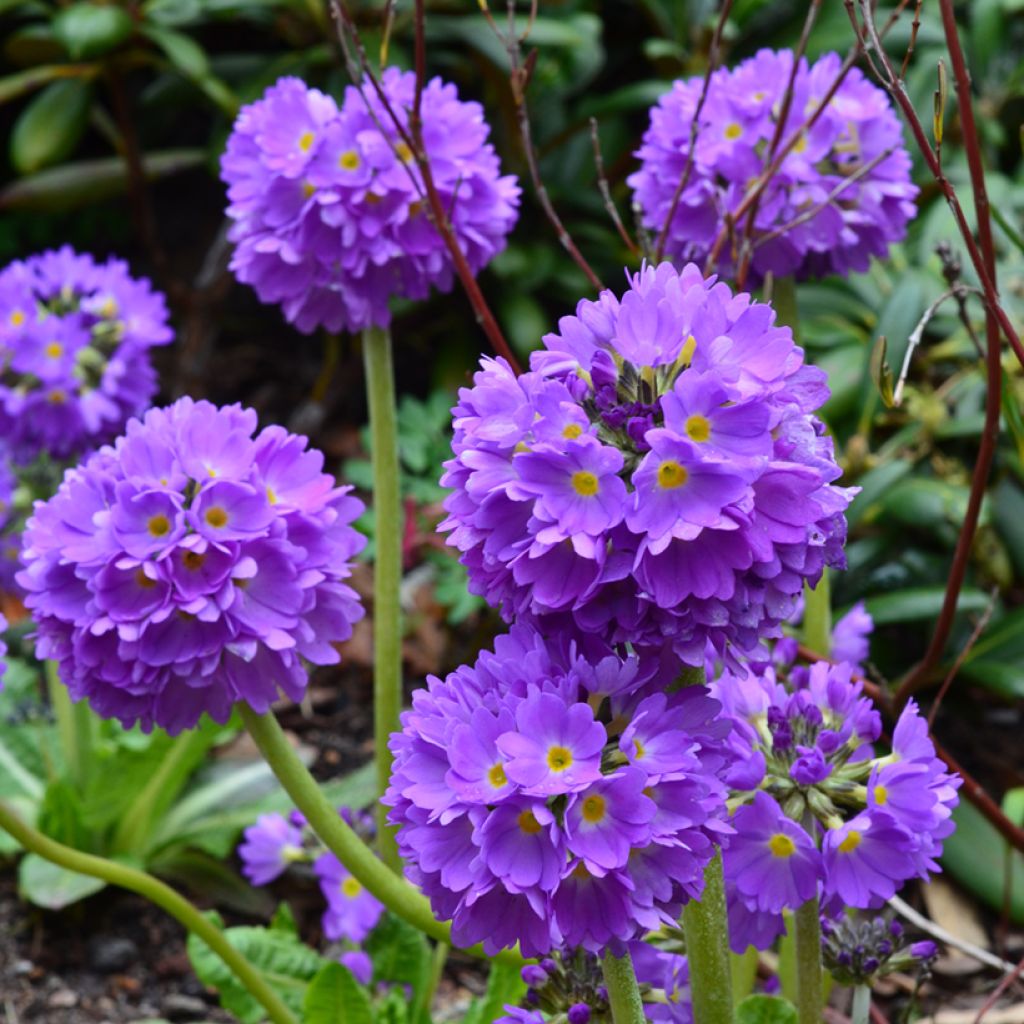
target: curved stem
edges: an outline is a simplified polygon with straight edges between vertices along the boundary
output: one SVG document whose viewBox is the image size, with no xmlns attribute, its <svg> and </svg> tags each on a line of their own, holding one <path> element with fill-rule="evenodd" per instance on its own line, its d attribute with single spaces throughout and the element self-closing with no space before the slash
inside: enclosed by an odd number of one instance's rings
<svg viewBox="0 0 1024 1024">
<path fill-rule="evenodd" d="M 363 349 L 369 410 L 373 474 L 373 511 L 375 519 L 374 609 L 374 730 L 378 796 L 383 796 L 389 782 L 393 758 L 388 745 L 391 734 L 400 730 L 399 714 L 402 702 L 402 647 L 400 592 L 402 563 L 402 516 L 396 406 L 391 338 L 388 329 L 373 327 L 363 331 Z M 386 821 L 386 809 L 378 804 L 377 830 L 379 850 L 384 861 L 395 872 L 401 874 L 401 863 L 393 831 Z"/>
<path fill-rule="evenodd" d="M 449 925 L 436 921 L 426 898 L 407 881 L 386 868 L 341 817 L 324 796 L 318 785 L 291 747 L 273 714 L 259 715 L 243 702 L 236 707 L 249 733 L 283 787 L 318 836 L 360 883 L 391 911 L 437 941 L 452 944 Z M 495 958 L 506 962 L 523 963 L 518 951 L 505 951 Z M 479 946 L 465 951 L 476 956 L 485 956 Z"/>
<path fill-rule="evenodd" d="M 613 1024 L 645 1024 L 645 1016 L 641 997 L 631 957 L 627 951 L 621 958 L 609 954 L 602 960 L 602 968 L 610 1006 Z"/>
<path fill-rule="evenodd" d="M 813 590 L 805 582 L 804 589 L 805 604 L 804 608 L 803 629 L 804 642 L 807 647 L 817 652 L 824 658 L 828 658 L 831 652 L 832 642 L 831 634 L 832 626 L 829 570 L 826 566 L 817 585 Z"/>
<path fill-rule="evenodd" d="M 252 964 L 229 943 L 223 932 L 182 896 L 164 883 L 144 872 L 113 861 L 80 852 L 50 839 L 26 824 L 4 802 L 0 801 L 0 825 L 26 849 L 49 861 L 74 872 L 100 879 L 143 896 L 167 912 L 188 930 L 204 941 L 226 964 L 250 993 L 263 1007 L 273 1024 L 298 1024 L 297 1020 Z"/>
<path fill-rule="evenodd" d="M 689 964 L 694 1024 L 731 1024 L 733 1017 L 730 952 L 728 938 L 728 925 L 721 854 L 719 851 L 705 870 L 705 882 L 704 891 L 699 902 L 692 900 L 684 907 L 682 920 Z"/>
<path fill-rule="evenodd" d="M 796 953 L 796 999 L 799 1024 L 820 1024 L 824 999 L 822 975 L 821 939 L 819 901 L 817 895 L 797 908 L 793 917 Z"/>
</svg>

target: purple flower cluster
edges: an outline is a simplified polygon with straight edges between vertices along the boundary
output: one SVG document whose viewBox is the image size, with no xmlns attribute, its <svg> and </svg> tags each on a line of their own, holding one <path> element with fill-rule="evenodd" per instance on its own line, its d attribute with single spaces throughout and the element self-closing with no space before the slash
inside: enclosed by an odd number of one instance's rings
<svg viewBox="0 0 1024 1024">
<path fill-rule="evenodd" d="M 263 713 L 281 690 L 298 701 L 308 682 L 302 660 L 331 665 L 340 659 L 334 644 L 346 639 L 363 612 L 356 594 L 344 581 L 364 539 L 349 525 L 364 507 L 323 470 L 323 455 L 308 449 L 306 439 L 272 425 L 256 435 L 257 413 L 237 405 L 223 408 L 185 398 L 128 423 L 126 434 L 67 474 L 56 496 L 36 506 L 24 532 L 23 571 L 17 575 L 38 628 L 37 654 L 56 660 L 74 701 L 88 698 L 96 713 L 150 729 L 155 723 L 173 734 L 194 726 L 204 712 L 225 723 L 235 702 L 243 701 Z"/>
<path fill-rule="evenodd" d="M 0 593 L 14 591 L 15 587 L 14 575 L 18 567 L 18 556 L 20 549 L 20 534 L 17 529 L 14 502 L 17 480 L 7 457 L 5 448 L 0 445 Z"/>
<path fill-rule="evenodd" d="M 2 681 L 7 669 L 5 658 L 7 653 L 7 647 L 2 638 L 2 634 L 6 631 L 8 625 L 4 616 L 0 613 L 0 688 L 2 688 Z"/>
<path fill-rule="evenodd" d="M 408 875 L 429 896 L 438 919 L 451 919 L 454 942 L 466 946 L 482 941 L 489 953 L 519 943 L 525 956 L 545 955 L 555 947 L 580 947 L 596 953 L 622 944 L 677 918 L 683 902 L 701 893 L 703 868 L 712 856 L 725 813 L 721 776 L 726 763 L 723 741 L 729 725 L 717 716 L 719 706 L 700 687 L 665 695 L 651 665 L 590 643 L 585 654 L 566 640 L 548 642 L 527 625 L 517 625 L 475 662 L 415 693 L 412 710 L 403 714 L 403 732 L 393 735 L 394 771 L 386 798 Z"/>
<path fill-rule="evenodd" d="M 872 745 L 880 735 L 880 718 L 847 665 L 812 664 L 804 686 L 791 690 L 777 681 L 771 668 L 761 675 L 722 675 L 711 688 L 734 723 L 728 741 L 735 756 L 727 782 L 741 804 L 730 821 L 735 831 L 724 854 L 732 943 L 739 953 L 750 944 L 763 948 L 784 930 L 782 910 L 793 909 L 820 892 L 825 907 L 876 907 L 894 895 L 906 880 L 938 871 L 943 839 L 953 831 L 952 813 L 961 779 L 945 772 L 914 702 L 908 703 L 895 726 L 892 754 L 876 757 Z"/>
<path fill-rule="evenodd" d="M 837 982 L 848 985 L 869 985 L 874 979 L 898 972 L 906 973 L 917 968 L 926 968 L 937 955 L 939 949 L 934 942 L 927 940 L 908 943 L 904 940 L 904 929 L 900 923 L 885 916 L 862 919 L 841 913 L 834 918 L 823 917 L 821 922 L 823 963 Z"/>
<path fill-rule="evenodd" d="M 340 109 L 332 98 L 294 78 L 283 78 L 240 113 L 222 159 L 222 177 L 228 186 L 231 239 L 237 244 L 231 265 L 239 280 L 252 285 L 263 302 L 280 304 L 288 320 L 307 333 L 322 325 L 333 331 L 388 324 L 390 297 L 426 298 L 432 288 L 449 290 L 454 275 L 449 253 L 431 218 L 421 176 L 412 153 L 371 84 L 348 87 Z M 421 113 L 425 151 L 445 210 L 472 271 L 480 271 L 503 247 L 516 219 L 520 191 L 513 176 L 500 176 L 499 160 L 488 140 L 489 129 L 479 103 L 460 101 L 455 87 L 435 77 L 423 89 Z M 415 75 L 388 67 L 380 80 L 389 106 L 406 132 L 415 97 Z"/>
<path fill-rule="evenodd" d="M 383 905 L 358 882 L 333 854 L 322 847 L 299 812 L 294 811 L 287 818 L 278 814 L 263 814 L 246 831 L 237 851 L 243 863 L 243 874 L 256 886 L 268 885 L 295 864 L 311 864 L 326 904 L 322 919 L 323 934 L 330 941 L 347 941 L 357 945 L 363 942 L 379 921 L 384 911 Z M 350 950 L 342 955 L 342 960 L 364 984 L 368 982 L 365 953 Z M 346 807 L 339 812 L 350 822 L 355 821 Z"/>
<path fill-rule="evenodd" d="M 801 57 L 780 147 L 800 131 L 798 140 L 764 188 L 753 222 L 751 271 L 756 281 L 767 273 L 804 278 L 866 270 L 871 256 L 884 257 L 890 245 L 901 240 L 916 210 L 917 187 L 910 181 L 911 159 L 903 144 L 900 123 L 885 93 L 852 67 L 811 128 L 801 130 L 821 104 L 839 72 L 842 58 L 831 52 L 810 65 Z M 725 272 L 736 270 L 737 250 L 728 225 L 753 184 L 769 165 L 785 92 L 793 70 L 793 52 L 762 50 L 732 70 L 723 68 L 713 73 L 698 123 L 693 126 L 704 85 L 703 77 L 677 81 L 652 110 L 650 126 L 637 153 L 642 167 L 629 178 L 646 229 L 661 233 L 682 180 L 686 180 L 667 235 L 667 254 L 680 261 L 706 259 L 721 234 L 726 238 L 716 265 Z"/>
<path fill-rule="evenodd" d="M 113 260 L 100 264 L 67 246 L 10 264 L 0 274 L 0 434 L 18 462 L 29 462 L 43 452 L 59 460 L 90 449 L 115 437 L 129 417 L 143 413 L 156 391 L 156 376 L 149 360 L 149 348 L 172 341 L 164 298 L 143 279 L 132 279 L 124 262 Z"/>
<path fill-rule="evenodd" d="M 531 357 L 531 371 L 517 378 L 502 360 L 484 359 L 474 387 L 462 390 L 454 414 L 454 455 L 441 482 L 454 489 L 443 525 L 469 572 L 471 588 L 502 608 L 507 620 L 557 616 L 555 623 L 617 643 L 672 648 L 690 664 L 702 664 L 707 640 L 723 655 L 731 642 L 743 654 L 767 653 L 759 643 L 791 615 L 805 581 L 816 582 L 824 566 L 844 564 L 845 510 L 854 492 L 830 484 L 841 474 L 822 424 L 811 414 L 829 395 L 823 371 L 805 364 L 789 328 L 776 326 L 772 309 L 703 276 L 692 263 L 680 272 L 665 263 L 639 271 L 621 300 L 605 290 L 596 302 L 584 300 Z"/>
</svg>

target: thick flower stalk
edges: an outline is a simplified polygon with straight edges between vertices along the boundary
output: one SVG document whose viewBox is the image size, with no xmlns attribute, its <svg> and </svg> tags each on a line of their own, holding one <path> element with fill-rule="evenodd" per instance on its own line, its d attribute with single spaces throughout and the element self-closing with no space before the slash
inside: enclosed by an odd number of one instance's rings
<svg viewBox="0 0 1024 1024">
<path fill-rule="evenodd" d="M 296 701 L 304 694 L 308 676 L 302 661 L 330 665 L 340 660 L 335 644 L 348 638 L 363 612 L 356 594 L 346 583 L 350 562 L 365 541 L 350 525 L 363 506 L 323 470 L 323 455 L 307 448 L 307 440 L 273 425 L 256 434 L 256 413 L 237 405 L 221 408 L 186 398 L 129 423 L 125 435 L 68 473 L 55 496 L 37 507 L 25 530 L 20 582 L 37 625 L 37 655 L 56 661 L 73 701 L 87 699 L 96 713 L 148 729 L 157 724 L 173 734 L 194 726 L 204 712 L 225 723 L 237 701 L 263 714 L 281 690 Z"/>
<path fill-rule="evenodd" d="M 469 571 L 470 585 L 511 619 L 530 618 L 636 647 L 670 648 L 690 665 L 703 665 L 707 642 L 732 661 L 734 653 L 766 656 L 763 637 L 780 635 L 780 624 L 794 612 L 804 581 L 816 582 L 825 566 L 844 565 L 845 511 L 853 492 L 831 484 L 841 474 L 822 424 L 812 415 L 829 394 L 822 370 L 806 365 L 789 328 L 775 326 L 773 310 L 686 266 L 681 273 L 665 262 L 633 275 L 621 300 L 606 290 L 596 302 L 584 300 L 531 357 L 530 372 L 517 378 L 502 360 L 484 359 L 472 387 L 461 391 L 454 411 L 454 452 L 442 482 L 453 489 L 443 525 Z"/>
<path fill-rule="evenodd" d="M 700 895 L 704 866 L 712 857 L 725 814 L 722 783 L 724 723 L 717 716 L 719 705 L 697 687 L 667 697 L 661 690 L 655 666 L 592 644 L 585 653 L 567 640 L 549 640 L 520 624 L 475 662 L 417 692 L 392 745 L 396 764 L 387 797 L 408 875 L 430 898 L 438 918 L 452 920 L 452 936 L 458 945 L 481 941 L 490 954 L 518 943 L 525 956 L 541 956 L 560 946 L 621 955 L 631 939 L 676 920 L 684 902 Z"/>
<path fill-rule="evenodd" d="M 830 52 L 811 65 L 801 57 L 779 146 L 801 133 L 765 186 L 752 225 L 751 281 L 767 274 L 808 278 L 867 270 L 871 257 L 885 257 L 891 245 L 905 238 L 908 222 L 915 216 L 917 188 L 910 180 L 911 158 L 903 145 L 901 124 L 885 93 L 853 67 L 809 129 L 801 130 L 819 108 L 839 71 L 842 58 Z M 704 261 L 717 246 L 716 267 L 727 273 L 736 269 L 737 240 L 747 229 L 747 214 L 736 217 L 750 189 L 781 150 L 772 148 L 793 68 L 793 52 L 764 50 L 733 68 L 714 71 L 697 125 L 693 125 L 704 86 L 703 76 L 677 81 L 652 110 L 649 128 L 637 153 L 642 167 L 629 178 L 645 227 L 659 235 L 668 221 L 665 254 L 680 261 Z"/>
<path fill-rule="evenodd" d="M 165 299 L 144 280 L 130 277 L 126 263 L 114 260 L 101 264 L 67 246 L 11 264 L 0 273 L 0 435 L 18 462 L 29 462 L 42 453 L 58 460 L 79 454 L 115 438 L 130 417 L 143 413 L 156 391 L 156 376 L 149 359 L 149 349 L 172 341 Z"/>
<path fill-rule="evenodd" d="M 294 78 L 283 78 L 240 113 L 222 159 L 222 177 L 228 187 L 231 238 L 236 246 L 231 265 L 239 280 L 252 285 L 263 302 L 280 304 L 288 320 L 307 333 L 322 325 L 332 332 L 388 325 L 390 297 L 425 299 L 432 288 L 447 292 L 454 281 L 450 255 L 430 216 L 421 176 L 408 144 L 393 124 L 392 113 L 406 132 L 416 90 L 415 74 L 388 67 L 380 78 L 389 111 L 368 82 L 347 88 L 340 108 L 332 98 Z M 516 220 L 520 192 L 514 176 L 502 176 L 481 105 L 460 100 L 455 87 L 436 78 L 424 85 L 421 107 L 424 146 L 439 193 L 456 238 L 475 274 L 501 250 Z"/>
</svg>

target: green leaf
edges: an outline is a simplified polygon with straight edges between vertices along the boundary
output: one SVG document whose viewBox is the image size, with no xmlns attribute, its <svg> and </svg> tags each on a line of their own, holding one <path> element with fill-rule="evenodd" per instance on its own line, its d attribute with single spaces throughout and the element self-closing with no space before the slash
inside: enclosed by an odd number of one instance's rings
<svg viewBox="0 0 1024 1024">
<path fill-rule="evenodd" d="M 374 971 L 373 982 L 404 983 L 410 985 L 415 999 L 428 985 L 431 974 L 431 957 L 429 945 L 424 935 L 411 925 L 394 915 L 387 913 L 365 942 L 365 948 L 373 961 Z"/>
<path fill-rule="evenodd" d="M 1018 608 L 1008 613 L 990 625 L 970 651 L 961 668 L 961 674 L 1011 700 L 1024 698 L 1024 608 Z"/>
<path fill-rule="evenodd" d="M 901 622 L 933 619 L 940 613 L 946 589 L 940 585 L 905 589 L 865 599 L 866 608 L 873 618 L 877 626 Z M 972 588 L 965 588 L 960 591 L 957 607 L 957 613 L 984 611 L 989 603 L 989 596 L 983 592 Z"/>
<path fill-rule="evenodd" d="M 76 147 L 86 127 L 91 97 L 91 86 L 81 79 L 71 79 L 52 83 L 36 96 L 20 114 L 12 130 L 9 145 L 11 162 L 20 174 L 29 174 L 65 159 Z"/>
<path fill-rule="evenodd" d="M 483 997 L 472 1001 L 462 1024 L 489 1024 L 501 1016 L 503 1008 L 506 1004 L 517 1005 L 525 994 L 526 986 L 522 979 L 520 969 L 512 964 L 492 962 L 486 990 Z"/>
<path fill-rule="evenodd" d="M 105 888 L 106 884 L 103 880 L 67 870 L 33 853 L 27 853 L 19 864 L 18 875 L 19 892 L 25 898 L 37 906 L 50 910 L 60 910 Z"/>
<path fill-rule="evenodd" d="M 212 856 L 203 850 L 185 849 L 179 846 L 163 852 L 147 862 L 147 867 L 154 873 L 175 883 L 196 895 L 235 911 L 252 917 L 265 918 L 273 909 L 273 900 L 265 890 L 254 887 L 241 877 L 220 857 Z"/>
<path fill-rule="evenodd" d="M 324 958 L 293 936 L 283 931 L 251 926 L 228 928 L 225 933 L 229 942 L 257 968 L 289 1008 L 297 1014 L 301 1012 L 309 983 L 324 966 Z M 234 974 L 204 942 L 193 934 L 189 936 L 187 946 L 189 958 L 199 980 L 217 990 L 223 1007 L 235 1015 L 245 1024 L 257 1024 L 265 1018 L 264 1010 Z"/>
<path fill-rule="evenodd" d="M 143 25 L 141 32 L 162 49 L 170 62 L 179 70 L 189 78 L 198 79 L 208 74 L 210 69 L 209 60 L 204 50 L 190 36 L 172 29 L 151 24 Z"/>
<path fill-rule="evenodd" d="M 81 2 L 66 7 L 55 16 L 52 22 L 54 34 L 74 60 L 104 55 L 118 46 L 129 38 L 134 28 L 133 20 L 126 10 L 117 6 Z"/>
<path fill-rule="evenodd" d="M 796 1024 L 798 1017 L 796 1009 L 789 1001 L 780 997 L 760 994 L 754 994 L 743 999 L 736 1008 L 736 1024 Z"/>
<path fill-rule="evenodd" d="M 1002 808 L 1005 815 L 1010 820 L 1019 828 L 1024 826 L 1024 787 L 1019 787 L 1007 791 L 1002 800 Z"/>
<path fill-rule="evenodd" d="M 349 970 L 339 963 L 329 963 L 317 974 L 309 985 L 304 1002 L 302 1019 L 305 1024 L 373 1024 L 374 1017 L 368 993 L 356 981 Z"/>
<path fill-rule="evenodd" d="M 847 520 L 851 528 L 864 517 L 869 521 L 877 512 L 879 501 L 896 482 L 910 473 L 913 469 L 913 463 L 899 459 L 876 466 L 856 481 L 862 490 L 856 495 L 847 512 Z"/>
<path fill-rule="evenodd" d="M 0 104 L 5 103 L 27 92 L 32 91 L 56 79 L 84 77 L 93 73 L 94 69 L 91 65 L 52 64 L 35 67 L 0 78 Z"/>
</svg>

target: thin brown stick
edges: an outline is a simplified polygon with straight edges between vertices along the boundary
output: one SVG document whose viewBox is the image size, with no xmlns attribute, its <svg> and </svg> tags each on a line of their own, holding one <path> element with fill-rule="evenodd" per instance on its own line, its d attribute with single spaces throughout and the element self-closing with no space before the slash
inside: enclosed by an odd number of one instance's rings
<svg viewBox="0 0 1024 1024">
<path fill-rule="evenodd" d="M 982 1024 L 983 1019 L 1008 989 L 1024 972 L 1024 958 L 1022 958 L 1012 972 L 1007 973 L 1002 979 L 980 1008 L 978 1013 L 973 1024 Z"/>
<path fill-rule="evenodd" d="M 914 15 L 912 22 L 908 48 L 904 56 L 900 72 L 900 80 L 904 80 L 911 59 L 915 50 L 917 37 L 921 22 L 920 17 L 923 4 L 923 0 L 916 0 Z"/>
<path fill-rule="evenodd" d="M 632 255 L 637 255 L 640 250 L 625 228 L 613 199 L 605 170 L 598 131 L 598 122 L 594 116 L 589 119 L 598 187 L 602 197 L 605 209 L 617 230 L 620 237 Z"/>
</svg>

